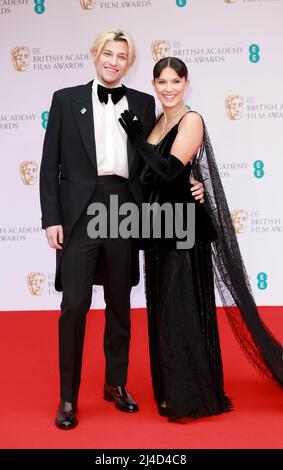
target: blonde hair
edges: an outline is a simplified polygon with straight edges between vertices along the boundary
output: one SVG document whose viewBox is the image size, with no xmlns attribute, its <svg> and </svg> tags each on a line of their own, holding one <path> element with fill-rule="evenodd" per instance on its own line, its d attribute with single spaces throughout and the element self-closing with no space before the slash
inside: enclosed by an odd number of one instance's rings
<svg viewBox="0 0 283 470">
<path fill-rule="evenodd" d="M 130 67 L 133 64 L 136 57 L 136 53 L 135 46 L 133 39 L 130 34 L 124 31 L 117 29 L 107 29 L 98 36 L 94 42 L 90 50 L 92 54 L 95 52 L 98 58 L 106 43 L 111 40 L 118 41 L 126 41 L 128 45 L 128 63 Z"/>
</svg>

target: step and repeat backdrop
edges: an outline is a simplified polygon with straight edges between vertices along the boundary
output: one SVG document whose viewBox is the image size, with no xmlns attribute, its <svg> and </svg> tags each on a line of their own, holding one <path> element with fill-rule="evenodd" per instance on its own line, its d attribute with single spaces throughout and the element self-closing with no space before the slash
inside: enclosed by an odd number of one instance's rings
<svg viewBox="0 0 283 470">
<path fill-rule="evenodd" d="M 180 57 L 189 67 L 190 85 L 186 99 L 189 106 L 203 115 L 208 127 L 230 208 L 233 221 L 256 300 L 258 305 L 283 305 L 282 273 L 283 245 L 282 175 L 283 113 L 283 77 L 282 42 L 283 0 L 137 0 L 133 1 L 71 0 L 0 0 L 0 63 L 1 75 L 0 98 L 1 211 L 0 228 L 0 310 L 46 310 L 59 308 L 61 296 L 54 288 L 55 253 L 48 245 L 41 224 L 38 181 L 42 147 L 52 95 L 55 90 L 87 82 L 94 77 L 95 71 L 89 50 L 95 37 L 104 29 L 111 27 L 124 29 L 134 37 L 137 47 L 137 61 L 125 79 L 125 85 L 153 94 L 151 81 L 154 62 L 168 55 Z M 132 292 L 132 307 L 140 307 L 145 305 L 141 254 L 141 282 Z M 104 307 L 103 290 L 94 286 L 93 308 Z M 157 102 L 157 113 L 161 108 Z"/>
</svg>

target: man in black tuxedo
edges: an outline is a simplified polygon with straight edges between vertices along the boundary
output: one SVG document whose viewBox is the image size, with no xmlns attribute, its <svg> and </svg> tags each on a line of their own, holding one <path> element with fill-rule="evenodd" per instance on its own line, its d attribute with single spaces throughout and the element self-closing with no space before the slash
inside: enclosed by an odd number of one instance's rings
<svg viewBox="0 0 283 470">
<path fill-rule="evenodd" d="M 106 307 L 105 316 L 104 350 L 106 361 L 104 399 L 113 402 L 118 410 L 126 412 L 138 412 L 138 406 L 125 388 L 127 375 L 130 334 L 130 297 L 131 287 L 139 282 L 138 250 L 131 239 L 117 238 L 90 238 L 87 233 L 87 226 L 90 219 L 86 209 L 93 202 L 100 202 L 109 207 L 110 195 L 118 195 L 119 206 L 126 202 L 134 202 L 139 205 L 143 202 L 143 191 L 139 178 L 143 163 L 117 120 L 125 109 L 133 112 L 143 123 L 145 135 L 149 134 L 155 122 L 155 102 L 152 96 L 126 87 L 119 82 L 135 60 L 135 48 L 132 38 L 126 33 L 119 30 L 107 30 L 97 38 L 91 50 L 96 68 L 97 77 L 88 84 L 62 89 L 54 93 L 44 142 L 40 176 L 40 193 L 42 213 L 42 223 L 50 246 L 56 250 L 56 273 L 55 288 L 63 293 L 59 323 L 60 403 L 55 422 L 60 429 L 71 429 L 77 425 L 77 402 L 81 377 L 81 369 L 86 316 L 91 304 L 93 283 L 103 284 Z"/>
</svg>

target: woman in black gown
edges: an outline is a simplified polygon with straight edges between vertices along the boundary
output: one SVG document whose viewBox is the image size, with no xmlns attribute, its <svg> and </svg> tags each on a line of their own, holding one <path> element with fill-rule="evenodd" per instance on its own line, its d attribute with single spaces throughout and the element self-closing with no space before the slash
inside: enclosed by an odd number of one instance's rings
<svg viewBox="0 0 283 470">
<path fill-rule="evenodd" d="M 146 163 L 140 179 L 148 189 L 148 201 L 161 203 L 194 203 L 187 181 L 191 174 L 205 186 L 205 205 L 195 204 L 195 243 L 192 249 L 178 249 L 176 243 L 178 239 L 176 234 L 169 240 L 162 231 L 159 238 L 152 237 L 142 240 L 145 251 L 145 272 L 151 369 L 154 392 L 160 414 L 167 416 L 170 421 L 179 421 L 218 414 L 232 410 L 232 405 L 223 388 L 223 373 L 215 306 L 214 283 L 217 287 L 234 333 L 247 356 L 263 375 L 283 386 L 283 371 L 282 348 L 261 320 L 253 298 L 231 221 L 230 214 L 207 132 L 202 118 L 199 114 L 189 111 L 184 104 L 184 94 L 188 84 L 188 72 L 185 64 L 180 59 L 168 57 L 160 60 L 154 67 L 154 87 L 163 108 L 163 112 L 146 142 L 140 121 L 126 110 L 119 120 L 133 143 Z"/>
</svg>

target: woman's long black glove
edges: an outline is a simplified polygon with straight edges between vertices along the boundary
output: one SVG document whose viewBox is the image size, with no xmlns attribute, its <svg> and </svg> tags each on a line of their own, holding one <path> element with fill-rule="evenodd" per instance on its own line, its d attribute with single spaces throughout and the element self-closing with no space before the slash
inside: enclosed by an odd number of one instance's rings
<svg viewBox="0 0 283 470">
<path fill-rule="evenodd" d="M 124 129 L 133 145 L 140 154 L 145 162 L 159 175 L 163 178 L 168 181 L 172 180 L 183 170 L 184 166 L 180 160 L 173 155 L 169 154 L 168 158 L 163 157 L 156 149 L 154 145 L 148 143 L 145 138 L 141 121 L 126 109 L 118 120 Z"/>
</svg>

